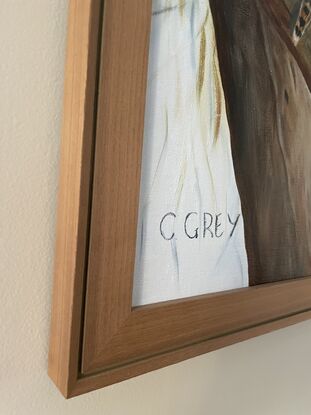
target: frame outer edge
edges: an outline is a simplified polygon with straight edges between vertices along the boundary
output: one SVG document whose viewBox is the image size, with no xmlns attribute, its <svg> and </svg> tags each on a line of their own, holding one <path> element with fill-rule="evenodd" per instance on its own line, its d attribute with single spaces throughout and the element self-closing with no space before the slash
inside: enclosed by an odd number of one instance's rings
<svg viewBox="0 0 311 415">
<path fill-rule="evenodd" d="M 114 384 L 166 367 L 173 364 L 177 364 L 189 359 L 214 351 L 246 341 L 303 322 L 311 318 L 311 310 L 306 310 L 295 314 L 251 327 L 233 333 L 190 345 L 183 348 L 169 351 L 161 355 L 158 355 L 112 369 L 84 377 L 78 380 L 78 381 L 68 397 L 71 398 Z"/>
<path fill-rule="evenodd" d="M 103 0 L 70 0 L 68 16 L 67 48 L 65 74 L 63 120 L 61 148 L 55 256 L 51 322 L 48 369 L 48 374 L 61 392 L 66 397 L 70 396 L 78 379 L 79 367 L 80 337 L 81 327 L 85 262 L 87 246 L 87 237 L 92 167 L 92 156 L 94 141 L 94 124 L 96 120 L 96 90 L 98 58 L 98 49 L 101 20 L 101 13 Z"/>
</svg>

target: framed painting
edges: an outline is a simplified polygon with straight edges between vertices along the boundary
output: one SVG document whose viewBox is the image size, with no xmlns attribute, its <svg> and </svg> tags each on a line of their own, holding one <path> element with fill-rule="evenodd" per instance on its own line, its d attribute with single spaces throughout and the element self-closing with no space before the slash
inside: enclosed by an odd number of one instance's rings
<svg viewBox="0 0 311 415">
<path fill-rule="evenodd" d="M 49 374 L 64 396 L 70 397 L 96 389 L 307 319 L 311 317 L 311 118 L 311 2 L 305 0 L 70 0 L 59 198 L 49 365 Z"/>
</svg>

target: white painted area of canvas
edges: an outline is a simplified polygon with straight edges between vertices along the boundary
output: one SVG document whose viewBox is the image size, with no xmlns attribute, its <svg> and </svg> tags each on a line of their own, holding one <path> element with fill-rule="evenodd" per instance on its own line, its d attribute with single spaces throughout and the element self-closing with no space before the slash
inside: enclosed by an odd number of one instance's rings
<svg viewBox="0 0 311 415">
<path fill-rule="evenodd" d="M 220 77 L 213 22 L 208 0 L 188 0 L 183 7 L 164 0 L 154 0 L 150 52 L 141 190 L 133 300 L 134 306 L 248 286 L 248 274 L 240 200 L 235 180 L 230 143 L 230 135 L 226 113 L 224 96 Z M 232 236 L 233 225 L 240 216 Z M 206 56 L 202 66 L 202 55 Z"/>
</svg>

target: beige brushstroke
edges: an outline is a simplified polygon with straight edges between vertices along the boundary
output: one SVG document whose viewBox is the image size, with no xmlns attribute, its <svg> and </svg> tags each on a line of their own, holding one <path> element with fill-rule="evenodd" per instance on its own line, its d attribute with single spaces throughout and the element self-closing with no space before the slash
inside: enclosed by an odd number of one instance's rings
<svg viewBox="0 0 311 415">
<path fill-rule="evenodd" d="M 198 98 L 200 99 L 204 82 L 205 74 L 206 52 L 207 41 L 206 38 L 206 33 L 205 31 L 208 20 L 210 14 L 208 9 L 204 21 L 201 27 L 200 34 L 201 38 L 200 39 L 199 63 L 198 75 L 197 80 L 197 90 Z"/>
<path fill-rule="evenodd" d="M 181 107 L 181 87 L 180 74 L 178 70 L 176 73 L 176 91 L 175 108 L 175 116 L 177 117 L 180 111 Z"/>
<path fill-rule="evenodd" d="M 176 208 L 177 210 L 179 207 L 182 193 L 183 187 L 184 189 L 185 180 L 187 169 L 187 162 L 185 158 L 182 163 L 181 172 L 179 178 L 178 185 L 176 191 L 176 195 L 177 199 Z"/>
<path fill-rule="evenodd" d="M 199 65 L 197 81 L 197 89 L 198 97 L 200 98 L 201 96 L 203 85 L 204 84 L 205 70 L 206 48 L 206 36 L 204 27 L 203 26 L 201 33 L 200 47 L 199 58 Z"/>
<path fill-rule="evenodd" d="M 185 4 L 186 6 L 186 0 L 179 0 L 179 7 L 180 15 L 183 16 L 184 14 Z"/>
<path fill-rule="evenodd" d="M 218 139 L 220 130 L 221 117 L 222 103 L 222 85 L 221 85 L 219 69 L 218 64 L 218 59 L 217 54 L 216 45 L 214 45 L 213 60 L 213 65 L 212 67 L 214 80 L 215 82 L 215 91 L 216 111 L 215 118 L 214 139 L 214 143 L 216 143 Z"/>
</svg>

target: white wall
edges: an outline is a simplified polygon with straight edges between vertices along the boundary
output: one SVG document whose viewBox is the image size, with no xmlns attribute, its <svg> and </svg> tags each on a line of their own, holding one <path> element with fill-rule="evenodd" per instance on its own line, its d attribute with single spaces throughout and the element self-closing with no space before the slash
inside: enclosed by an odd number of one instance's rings
<svg viewBox="0 0 311 415">
<path fill-rule="evenodd" d="M 48 378 L 46 372 L 51 290 L 58 160 L 63 79 L 64 47 L 66 24 L 67 0 L 1 0 L 0 11 L 0 277 L 0 415 L 98 415 L 175 415 L 311 415 L 311 323 L 308 322 L 201 357 L 70 401 L 65 401 Z"/>
</svg>

